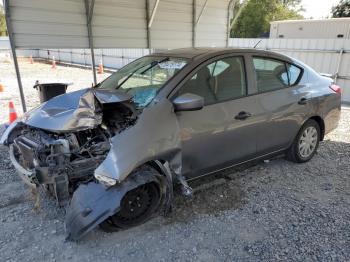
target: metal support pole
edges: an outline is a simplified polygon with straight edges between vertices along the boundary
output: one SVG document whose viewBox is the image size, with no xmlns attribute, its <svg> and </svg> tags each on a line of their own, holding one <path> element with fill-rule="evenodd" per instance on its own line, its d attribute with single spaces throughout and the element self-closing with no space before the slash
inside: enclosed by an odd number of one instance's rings
<svg viewBox="0 0 350 262">
<path fill-rule="evenodd" d="M 334 82 L 337 83 L 337 80 L 339 76 L 339 72 L 342 60 L 342 56 L 344 52 L 344 48 L 343 47 L 340 51 L 339 55 L 338 60 L 336 71 L 334 79 Z"/>
<path fill-rule="evenodd" d="M 194 48 L 196 45 L 196 9 L 197 1 L 195 0 L 193 0 L 192 5 L 192 47 Z"/>
<path fill-rule="evenodd" d="M 15 40 L 13 34 L 10 13 L 9 0 L 5 0 L 4 2 L 5 8 L 5 16 L 10 43 L 13 59 L 16 73 L 17 79 L 20 95 L 23 112 L 27 112 L 26 105 L 22 83 L 18 64 L 16 51 Z"/>
<path fill-rule="evenodd" d="M 92 26 L 92 21 L 94 8 L 95 0 L 91 0 L 91 2 L 89 5 L 89 0 L 84 0 L 85 4 L 86 12 L 87 26 L 88 34 L 89 46 L 91 53 L 92 70 L 93 72 L 94 83 L 96 86 L 97 82 L 96 68 L 95 57 L 93 41 Z"/>
<path fill-rule="evenodd" d="M 151 31 L 149 26 L 148 26 L 150 22 L 149 9 L 149 0 L 146 0 L 146 8 L 145 6 L 146 12 L 146 25 L 147 41 L 147 46 L 150 51 L 151 49 L 151 34 L 150 30 Z"/>
</svg>

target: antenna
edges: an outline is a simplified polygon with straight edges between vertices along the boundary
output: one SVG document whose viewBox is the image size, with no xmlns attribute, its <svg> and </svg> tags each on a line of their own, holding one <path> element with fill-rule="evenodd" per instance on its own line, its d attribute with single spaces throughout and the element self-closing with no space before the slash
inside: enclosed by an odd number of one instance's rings
<svg viewBox="0 0 350 262">
<path fill-rule="evenodd" d="M 261 38 L 254 46 L 253 48 L 255 49 L 260 43 L 262 40 Z"/>
</svg>

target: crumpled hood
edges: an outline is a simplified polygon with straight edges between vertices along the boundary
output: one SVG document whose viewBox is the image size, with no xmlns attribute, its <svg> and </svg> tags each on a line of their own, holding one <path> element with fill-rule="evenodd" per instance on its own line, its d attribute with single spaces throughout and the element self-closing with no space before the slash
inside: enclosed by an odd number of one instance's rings
<svg viewBox="0 0 350 262">
<path fill-rule="evenodd" d="M 88 88 L 73 92 L 68 93 L 55 97 L 24 115 L 22 122 L 30 126 L 54 132 L 58 132 L 79 131 L 93 128 L 102 123 L 102 113 L 101 104 L 116 103 L 129 101 L 132 97 L 127 94 L 117 90 Z"/>
</svg>

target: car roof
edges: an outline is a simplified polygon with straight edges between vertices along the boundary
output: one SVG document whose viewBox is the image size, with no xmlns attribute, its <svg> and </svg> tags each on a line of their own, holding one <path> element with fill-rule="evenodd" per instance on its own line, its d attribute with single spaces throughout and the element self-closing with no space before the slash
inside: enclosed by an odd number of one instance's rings
<svg viewBox="0 0 350 262">
<path fill-rule="evenodd" d="M 279 53 L 269 51 L 250 48 L 206 48 L 185 48 L 169 50 L 154 52 L 156 53 L 150 54 L 153 56 L 162 56 L 179 57 L 191 59 L 195 60 L 198 59 L 214 57 L 214 56 L 219 55 L 233 53 L 252 53 L 258 55 L 264 55 L 278 57 L 285 60 L 291 60 L 288 56 L 283 55 Z"/>
</svg>

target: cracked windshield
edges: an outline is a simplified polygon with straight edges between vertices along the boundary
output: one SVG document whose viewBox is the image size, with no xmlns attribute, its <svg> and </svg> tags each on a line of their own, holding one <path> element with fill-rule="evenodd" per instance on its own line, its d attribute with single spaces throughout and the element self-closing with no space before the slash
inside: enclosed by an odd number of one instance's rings
<svg viewBox="0 0 350 262">
<path fill-rule="evenodd" d="M 98 85 L 97 88 L 117 89 L 133 96 L 133 100 L 137 107 L 138 108 L 143 108 L 149 104 L 154 98 L 159 90 L 163 87 L 165 83 L 182 69 L 187 63 L 187 59 L 170 57 L 160 57 L 144 57 L 133 62 L 127 65 Z"/>
</svg>

